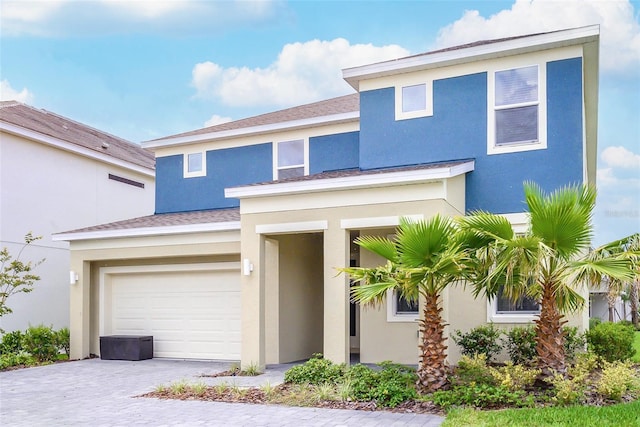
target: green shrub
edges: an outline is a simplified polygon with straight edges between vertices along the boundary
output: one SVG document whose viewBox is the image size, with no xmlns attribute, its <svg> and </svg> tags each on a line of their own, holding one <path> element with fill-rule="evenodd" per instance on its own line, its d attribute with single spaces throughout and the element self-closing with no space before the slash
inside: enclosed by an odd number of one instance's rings
<svg viewBox="0 0 640 427">
<path fill-rule="evenodd" d="M 597 368 L 598 364 L 598 358 L 595 354 L 591 352 L 581 353 L 577 354 L 573 365 L 568 367 L 567 372 L 571 377 L 588 377 L 593 370 Z"/>
<path fill-rule="evenodd" d="M 512 362 L 517 365 L 531 365 L 534 363 L 537 356 L 536 349 L 536 334 L 534 326 L 529 326 L 525 327 L 516 327 L 505 333 L 506 337 L 507 337 L 505 345 Z"/>
<path fill-rule="evenodd" d="M 355 364 L 357 365 L 350 366 L 346 373 L 345 378 L 346 382 L 350 384 L 349 395 L 352 399 L 359 401 L 367 401 L 373 399 L 373 389 L 376 385 L 377 378 L 376 377 L 376 373 L 370 368 L 362 364 Z"/>
<path fill-rule="evenodd" d="M 17 330 L 12 332 L 7 333 L 2 336 L 2 340 L 0 344 L 0 354 L 19 354 L 22 350 L 22 339 L 23 335 L 21 331 Z"/>
<path fill-rule="evenodd" d="M 285 382 L 290 383 L 302 384 L 305 383 L 317 385 L 327 383 L 336 384 L 342 381 L 345 373 L 345 365 L 341 364 L 337 365 L 325 358 L 320 354 L 314 354 L 313 357 L 303 364 L 295 366 L 286 371 L 284 378 Z"/>
<path fill-rule="evenodd" d="M 563 327 L 564 337 L 565 338 L 564 342 L 565 356 L 567 361 L 571 363 L 575 360 L 576 356 L 579 352 L 583 352 L 585 347 L 586 342 L 585 335 L 580 333 L 579 332 L 577 327 Z"/>
<path fill-rule="evenodd" d="M 541 371 L 538 369 L 531 369 L 521 365 L 515 365 L 511 362 L 508 362 L 505 366 L 498 368 L 491 368 L 491 373 L 497 384 L 511 391 L 522 390 L 532 385 Z"/>
<path fill-rule="evenodd" d="M 64 351 L 68 358 L 70 354 L 70 332 L 68 328 L 62 328 L 56 332 L 56 344 L 59 350 Z"/>
<path fill-rule="evenodd" d="M 394 407 L 403 402 L 417 397 L 414 385 L 417 379 L 414 369 L 388 362 L 384 362 L 379 365 L 381 369 L 375 370 L 361 364 L 354 365 L 347 370 L 345 377 L 345 382 L 349 384 L 349 397 L 354 400 L 361 401 L 375 401 L 378 405 L 388 407 Z"/>
<path fill-rule="evenodd" d="M 602 320 L 599 318 L 589 318 L 589 329 L 592 329 L 601 323 L 602 323 Z"/>
<path fill-rule="evenodd" d="M 489 408 L 509 406 L 514 406 L 521 407 L 534 405 L 532 396 L 528 396 L 524 391 L 510 391 L 504 387 L 484 384 L 475 384 L 466 386 L 456 386 L 449 390 L 444 390 L 438 391 L 432 394 L 430 399 L 435 404 L 446 409 L 452 406 L 470 406 L 478 408 Z"/>
<path fill-rule="evenodd" d="M 23 352 L 19 353 L 5 353 L 0 356 L 0 370 L 9 368 L 11 367 L 24 365 L 25 366 L 33 366 L 36 362 L 32 356 Z"/>
<path fill-rule="evenodd" d="M 23 349 L 34 357 L 38 362 L 52 361 L 56 361 L 58 353 L 59 353 L 57 343 L 56 334 L 51 327 L 47 327 L 43 325 L 37 326 L 30 326 L 23 335 L 22 341 Z"/>
<path fill-rule="evenodd" d="M 471 356 L 477 354 L 483 354 L 487 356 L 487 361 L 491 361 L 493 357 L 501 351 L 502 347 L 500 340 L 501 331 L 492 324 L 487 325 L 482 325 L 473 329 L 468 332 L 464 333 L 459 330 L 456 331 L 452 338 L 456 344 L 460 346 L 462 355 Z"/>
<path fill-rule="evenodd" d="M 491 385 L 495 385 L 495 380 L 491 372 L 491 368 L 487 366 L 486 355 L 482 354 L 478 354 L 471 356 L 462 356 L 454 370 L 454 374 L 449 379 L 451 384 L 456 385 L 484 384 Z"/>
<path fill-rule="evenodd" d="M 620 401 L 627 392 L 637 390 L 640 386 L 638 382 L 637 373 L 631 361 L 615 361 L 610 363 L 605 362 L 603 367 L 601 376 L 596 386 L 598 393 L 612 400 Z"/>
<path fill-rule="evenodd" d="M 585 400 L 585 395 L 587 388 L 586 376 L 578 376 L 571 378 L 567 378 L 561 374 L 555 374 L 554 376 L 545 380 L 553 386 L 553 395 L 552 400 L 554 404 L 562 406 L 573 405 L 581 403 Z"/>
<path fill-rule="evenodd" d="M 586 336 L 589 350 L 593 352 L 599 357 L 609 362 L 626 360 L 632 358 L 636 352 L 633 347 L 634 335 L 634 328 L 623 324 L 608 322 L 603 322 L 588 331 Z"/>
</svg>

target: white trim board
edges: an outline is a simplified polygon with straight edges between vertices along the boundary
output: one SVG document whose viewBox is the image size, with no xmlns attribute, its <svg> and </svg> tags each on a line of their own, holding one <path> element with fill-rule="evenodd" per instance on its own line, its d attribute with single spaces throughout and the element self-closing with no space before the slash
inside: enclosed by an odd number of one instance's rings
<svg viewBox="0 0 640 427">
<path fill-rule="evenodd" d="M 224 222 L 186 225 L 155 227 L 148 227 L 112 230 L 103 230 L 83 232 L 72 232 L 53 234 L 52 241 L 66 241 L 89 240 L 108 238 L 119 238 L 166 235 L 177 234 L 184 234 L 205 232 L 218 231 L 229 231 L 240 230 L 240 221 L 233 221 L 231 222 Z"/>
<path fill-rule="evenodd" d="M 405 184 L 445 179 L 454 177 L 474 170 L 475 161 L 471 160 L 454 166 L 447 166 L 404 171 L 394 171 L 335 178 L 307 180 L 279 183 L 274 183 L 229 188 L 225 189 L 225 198 L 245 198 L 302 193 L 318 192 L 334 190 L 388 186 L 396 184 Z"/>
</svg>

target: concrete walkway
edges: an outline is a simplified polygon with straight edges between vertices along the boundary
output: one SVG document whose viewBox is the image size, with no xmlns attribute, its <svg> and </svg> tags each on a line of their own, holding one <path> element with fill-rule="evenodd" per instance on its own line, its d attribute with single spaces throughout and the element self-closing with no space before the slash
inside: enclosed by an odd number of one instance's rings
<svg viewBox="0 0 640 427">
<path fill-rule="evenodd" d="M 156 359 L 135 362 L 92 359 L 5 372 L 0 372 L 0 426 L 253 426 L 352 426 L 356 427 L 375 426 L 415 426 L 432 427 L 439 426 L 444 419 L 434 415 L 398 414 L 380 411 L 374 412 L 290 407 L 275 405 L 259 405 L 217 402 L 166 400 L 133 397 L 153 390 L 158 386 L 184 380 L 190 383 L 204 382 L 210 384 L 225 382 L 242 386 L 258 386 L 267 382 L 274 386 L 282 381 L 284 372 L 290 365 L 271 366 L 265 374 L 255 377 L 202 378 L 201 374 L 210 374 L 227 370 L 231 365 L 219 362 L 205 362 Z"/>
</svg>

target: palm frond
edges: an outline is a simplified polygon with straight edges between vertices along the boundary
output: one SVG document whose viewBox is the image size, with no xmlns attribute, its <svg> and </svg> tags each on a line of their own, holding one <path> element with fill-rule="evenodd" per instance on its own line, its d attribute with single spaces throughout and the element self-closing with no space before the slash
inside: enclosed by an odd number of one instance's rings
<svg viewBox="0 0 640 427">
<path fill-rule="evenodd" d="M 357 238 L 353 241 L 361 247 L 382 257 L 389 261 L 394 262 L 398 262 L 398 253 L 396 243 L 385 237 L 365 235 Z"/>
<path fill-rule="evenodd" d="M 569 259 L 584 249 L 588 247 L 592 234 L 591 218 L 595 203 L 595 190 L 588 186 L 569 185 L 556 190 L 549 194 L 545 193 L 539 185 L 527 181 L 524 185 L 525 197 L 531 216 L 531 230 L 532 234 L 544 240 L 546 244 L 556 250 L 559 256 L 565 259 Z"/>
<path fill-rule="evenodd" d="M 362 284 L 351 287 L 351 299 L 353 302 L 357 302 L 364 305 L 378 306 L 384 302 L 388 291 L 396 288 L 398 283 L 392 282 L 377 282 L 375 283 L 370 283 Z"/>
</svg>

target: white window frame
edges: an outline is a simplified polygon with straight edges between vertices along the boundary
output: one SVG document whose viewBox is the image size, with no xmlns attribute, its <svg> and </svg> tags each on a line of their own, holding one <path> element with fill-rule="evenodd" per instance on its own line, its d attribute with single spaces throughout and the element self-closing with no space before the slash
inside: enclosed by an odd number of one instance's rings
<svg viewBox="0 0 640 427">
<path fill-rule="evenodd" d="M 546 61 L 541 61 L 533 64 L 530 60 L 513 59 L 510 61 L 501 62 L 499 68 L 494 68 L 487 70 L 487 152 L 488 155 L 511 153 L 545 149 L 547 148 L 547 109 L 546 94 L 547 90 L 546 67 Z M 495 77 L 498 72 L 522 68 L 537 66 L 538 72 L 538 101 L 518 104 L 512 104 L 505 106 L 496 107 L 495 102 Z M 510 144 L 496 145 L 496 126 L 495 111 L 526 106 L 538 105 L 538 140 L 530 142 L 521 142 Z"/>
<path fill-rule="evenodd" d="M 202 177 L 207 175 L 207 170 L 206 151 L 194 151 L 192 152 L 184 153 L 183 158 L 183 177 L 186 178 L 198 177 Z M 202 162 L 201 166 L 201 170 L 197 171 L 189 171 L 189 156 L 193 155 L 196 154 L 200 154 Z"/>
<path fill-rule="evenodd" d="M 274 142 L 273 145 L 273 179 L 278 181 L 278 174 L 280 170 L 293 169 L 304 167 L 304 176 L 309 175 L 309 147 L 308 138 L 295 138 Z M 279 166 L 278 161 L 278 148 L 280 143 L 292 142 L 293 141 L 303 141 L 303 151 L 304 163 L 302 164 L 293 165 L 282 167 Z"/>
<path fill-rule="evenodd" d="M 433 84 L 432 80 L 428 80 L 423 77 L 419 78 L 416 77 L 412 78 L 405 78 L 399 83 L 395 85 L 395 121 L 432 116 L 433 114 Z M 426 90 L 425 98 L 426 102 L 425 109 L 406 112 L 403 111 L 403 88 L 414 86 L 418 85 L 425 85 L 425 92 Z"/>
<path fill-rule="evenodd" d="M 503 313 L 498 313 L 497 298 L 490 299 L 492 300 L 487 299 L 487 322 L 500 323 L 516 323 L 514 324 L 524 323 L 529 324 L 539 317 L 539 313 L 521 313 L 517 312 Z M 501 215 L 509 220 L 515 233 L 524 234 L 528 230 L 530 222 L 530 218 L 528 213 L 512 213 Z"/>
<path fill-rule="evenodd" d="M 387 318 L 387 322 L 404 322 L 415 323 L 419 321 L 420 314 L 419 310 L 415 313 L 397 313 L 396 300 L 397 291 L 393 290 L 388 290 L 386 296 Z"/>
</svg>

